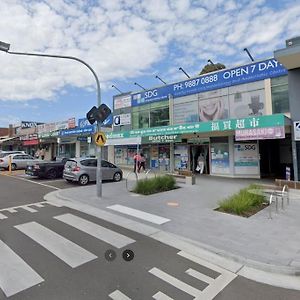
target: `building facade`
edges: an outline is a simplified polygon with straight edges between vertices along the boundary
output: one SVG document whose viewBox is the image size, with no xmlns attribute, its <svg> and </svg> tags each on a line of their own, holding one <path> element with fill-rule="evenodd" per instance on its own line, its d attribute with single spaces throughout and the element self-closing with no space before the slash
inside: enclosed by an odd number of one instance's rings
<svg viewBox="0 0 300 300">
<path fill-rule="evenodd" d="M 289 104 L 288 71 L 276 60 L 272 58 L 229 69 L 225 69 L 172 84 L 162 86 L 145 91 L 127 94 L 122 94 L 114 97 L 114 119 L 113 132 L 108 135 L 108 145 L 114 146 L 114 162 L 119 165 L 133 165 L 133 156 L 137 151 L 145 153 L 147 167 L 163 171 L 172 171 L 182 169 L 219 176 L 254 178 L 267 177 L 284 178 L 288 167 L 293 174 L 290 110 Z"/>
</svg>

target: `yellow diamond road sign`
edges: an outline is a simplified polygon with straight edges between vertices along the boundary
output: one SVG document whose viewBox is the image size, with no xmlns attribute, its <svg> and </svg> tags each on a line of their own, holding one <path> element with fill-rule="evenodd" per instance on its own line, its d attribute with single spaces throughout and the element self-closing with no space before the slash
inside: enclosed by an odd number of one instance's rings
<svg viewBox="0 0 300 300">
<path fill-rule="evenodd" d="M 107 139 L 105 133 L 100 131 L 101 132 L 97 132 L 94 136 L 94 140 L 96 144 L 96 145 L 100 146 L 104 146 L 106 142 Z"/>
</svg>

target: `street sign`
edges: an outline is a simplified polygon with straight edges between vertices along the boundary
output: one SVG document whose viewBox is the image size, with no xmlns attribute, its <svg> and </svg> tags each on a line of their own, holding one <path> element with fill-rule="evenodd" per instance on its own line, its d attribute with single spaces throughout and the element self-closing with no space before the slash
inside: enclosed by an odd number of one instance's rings
<svg viewBox="0 0 300 300">
<path fill-rule="evenodd" d="M 294 121 L 294 139 L 295 141 L 299 141 L 300 139 L 300 121 Z"/>
<path fill-rule="evenodd" d="M 106 142 L 107 139 L 105 133 L 100 131 L 101 132 L 97 132 L 94 136 L 94 140 L 96 144 L 96 145 L 100 146 L 104 146 Z"/>
<path fill-rule="evenodd" d="M 95 106 L 93 106 L 91 110 L 88 112 L 86 116 L 90 124 L 94 124 L 97 120 L 98 123 L 103 123 L 111 113 L 111 112 L 110 108 L 106 105 L 105 104 L 101 104 L 98 108 Z"/>
</svg>

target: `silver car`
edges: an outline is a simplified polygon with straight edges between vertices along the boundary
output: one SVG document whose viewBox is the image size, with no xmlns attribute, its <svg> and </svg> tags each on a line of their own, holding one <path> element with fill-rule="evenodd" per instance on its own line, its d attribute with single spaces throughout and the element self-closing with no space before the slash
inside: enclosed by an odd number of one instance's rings
<svg viewBox="0 0 300 300">
<path fill-rule="evenodd" d="M 96 181 L 97 158 L 74 158 L 67 160 L 65 165 L 63 173 L 63 178 L 71 182 L 77 182 L 81 185 L 87 185 L 89 182 Z M 123 174 L 122 170 L 118 167 L 111 163 L 103 159 L 101 164 L 102 170 L 102 180 L 109 180 L 118 181 L 122 180 Z"/>
<path fill-rule="evenodd" d="M 9 167 L 9 157 L 11 157 L 11 166 L 12 170 L 21 169 L 25 169 L 29 163 L 30 164 L 31 164 L 39 160 L 27 154 L 20 153 L 16 153 L 14 154 L 10 154 L 0 158 L 0 168 L 8 169 Z"/>
</svg>

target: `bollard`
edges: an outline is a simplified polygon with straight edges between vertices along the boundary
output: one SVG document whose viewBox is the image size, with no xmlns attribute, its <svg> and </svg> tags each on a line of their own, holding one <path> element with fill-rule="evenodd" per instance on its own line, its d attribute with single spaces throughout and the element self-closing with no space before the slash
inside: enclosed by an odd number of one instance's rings
<svg viewBox="0 0 300 300">
<path fill-rule="evenodd" d="M 12 173 L 12 169 L 11 167 L 12 163 L 12 159 L 11 156 L 9 156 L 8 163 L 9 171 L 9 175 L 13 174 Z"/>
</svg>

